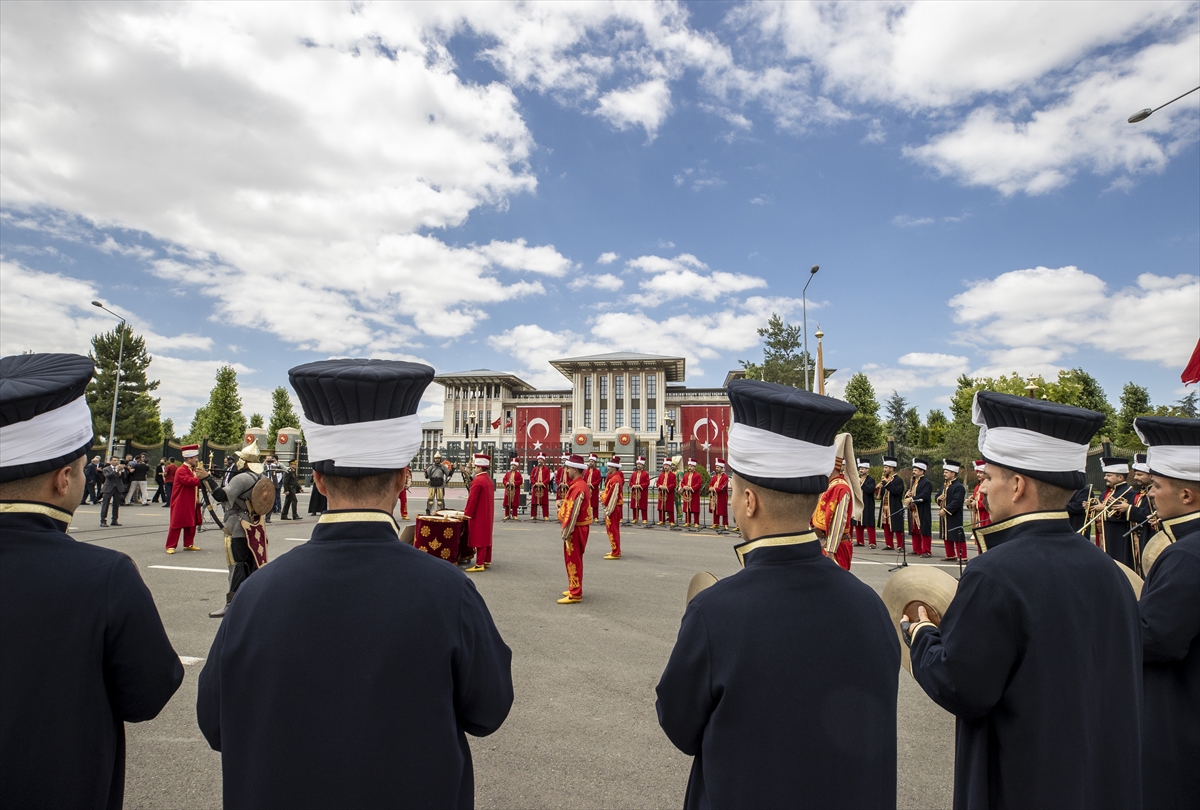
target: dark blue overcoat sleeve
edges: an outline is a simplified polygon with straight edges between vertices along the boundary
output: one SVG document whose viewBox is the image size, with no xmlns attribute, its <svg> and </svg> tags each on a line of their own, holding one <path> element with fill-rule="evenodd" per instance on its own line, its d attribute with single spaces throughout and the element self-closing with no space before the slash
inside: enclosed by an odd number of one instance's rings
<svg viewBox="0 0 1200 810">
<path fill-rule="evenodd" d="M 920 628 L 911 644 L 912 675 L 934 701 L 944 709 L 963 719 L 972 720 L 984 716 L 999 702 L 1017 657 L 1018 629 L 1001 587 L 993 580 L 968 566 L 939 628 Z"/>
<path fill-rule="evenodd" d="M 1200 634 L 1200 564 L 1194 556 L 1168 546 L 1155 562 L 1138 604 L 1140 613 L 1144 660 L 1152 662 L 1181 661 L 1186 657 L 1192 644 Z"/>
<path fill-rule="evenodd" d="M 705 729 L 719 699 L 714 693 L 712 682 L 712 669 L 707 626 L 703 615 L 694 599 L 685 612 L 676 643 L 656 690 L 657 696 L 656 709 L 660 725 L 673 744 L 686 755 L 694 756 L 699 753 Z"/>
<path fill-rule="evenodd" d="M 221 752 L 221 665 L 226 624 L 222 621 L 212 644 L 204 667 L 199 677 L 197 703 L 197 720 L 202 733 L 212 749 Z"/>
<path fill-rule="evenodd" d="M 108 598 L 109 614 L 105 635 L 104 678 L 115 716 L 126 722 L 142 722 L 156 717 L 181 684 L 184 676 L 183 667 L 167 636 L 152 596 L 133 563 L 128 557 L 122 557 L 113 567 L 110 577 Z"/>
<path fill-rule="evenodd" d="M 965 489 L 960 483 L 950 487 L 947 494 L 946 507 L 947 513 L 952 516 L 957 516 L 961 515 L 965 499 Z"/>
<path fill-rule="evenodd" d="M 463 730 L 475 736 L 485 736 L 497 730 L 507 717 L 513 701 L 513 688 L 511 670 L 511 650 L 504 642 L 482 598 L 471 581 L 463 577 L 460 594 L 460 639 L 453 663 L 455 713 Z"/>
</svg>

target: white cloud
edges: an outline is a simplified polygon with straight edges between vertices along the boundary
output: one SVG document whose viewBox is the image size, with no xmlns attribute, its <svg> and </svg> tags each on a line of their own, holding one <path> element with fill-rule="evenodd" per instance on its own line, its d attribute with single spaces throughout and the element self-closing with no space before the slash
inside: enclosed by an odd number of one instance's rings
<svg viewBox="0 0 1200 810">
<path fill-rule="evenodd" d="M 332 353 L 396 349 L 415 334 L 462 334 L 488 315 L 485 307 L 545 291 L 538 281 L 500 280 L 497 269 L 561 277 L 572 264 L 551 246 L 529 246 L 522 240 L 450 248 L 429 231 L 459 226 L 477 206 L 504 206 L 511 195 L 532 191 L 537 183 L 526 162 L 533 144 L 512 91 L 504 85 L 462 83 L 432 31 L 458 23 L 438 8 L 406 5 L 296 6 L 288 13 L 249 4 L 126 6 L 89 4 L 61 13 L 45 5 L 6 9 L 0 36 L 0 105 L 5 110 L 4 137 L 0 141 L 0 189 L 14 227 L 32 227 L 78 240 L 80 231 L 115 226 L 165 242 L 172 258 L 156 261 L 153 271 L 218 300 L 217 318 L 269 331 L 291 343 Z M 289 308 L 258 308 L 245 289 L 288 289 Z M 107 250 L 139 250 L 113 241 Z"/>
<path fill-rule="evenodd" d="M 953 387 L 960 375 L 968 371 L 970 364 L 969 357 L 937 353 L 924 353 L 916 352 L 906 354 L 898 358 L 896 366 L 876 364 L 866 364 L 860 370 L 868 376 L 877 393 L 882 396 L 894 390 L 903 394 L 920 389 L 934 387 Z M 849 374 L 844 378 L 849 379 Z"/>
<path fill-rule="evenodd" d="M 140 258 L 145 260 L 152 258 L 155 254 L 153 250 L 140 245 L 124 245 L 116 242 L 112 236 L 108 234 L 104 242 L 95 246 L 99 250 L 106 253 L 115 253 L 123 256 Z"/>
<path fill-rule="evenodd" d="M 665 80 L 654 79 L 632 88 L 611 91 L 603 95 L 599 100 L 596 114 L 620 129 L 639 126 L 645 130 L 649 139 L 653 140 L 671 108 L 670 90 Z"/>
<path fill-rule="evenodd" d="M 657 306 L 666 301 L 678 298 L 694 298 L 709 302 L 713 302 L 730 294 L 768 286 L 766 280 L 760 277 L 722 271 L 710 271 L 707 265 L 691 254 L 683 253 L 672 259 L 651 255 L 646 255 L 627 261 L 628 266 L 654 275 L 638 284 L 642 292 L 635 303 L 648 307 Z"/>
<path fill-rule="evenodd" d="M 610 292 L 618 290 L 623 286 L 624 282 L 620 277 L 612 274 L 599 274 L 594 276 L 581 275 L 571 281 L 568 285 L 572 290 L 580 290 L 592 287 Z"/>
<path fill-rule="evenodd" d="M 904 214 L 895 216 L 891 222 L 898 227 L 917 227 L 933 223 L 934 219 L 927 217 L 915 217 Z"/>
<path fill-rule="evenodd" d="M 725 185 L 725 181 L 706 166 L 701 166 L 685 169 L 674 175 L 674 181 L 676 186 L 690 185 L 692 191 L 700 191 L 706 188 L 718 188 Z"/>
<path fill-rule="evenodd" d="M 597 263 L 603 265 L 608 265 L 620 258 L 620 254 L 615 252 L 604 252 L 597 258 Z"/>
<path fill-rule="evenodd" d="M 1067 359 L 1078 347 L 1092 347 L 1130 359 L 1155 362 L 1162 366 L 1183 368 L 1200 334 L 1200 277 L 1189 275 L 1168 277 L 1145 273 L 1138 276 L 1136 286 L 1110 292 L 1104 280 L 1071 266 L 1054 269 L 1042 267 L 1012 271 L 976 283 L 949 301 L 955 321 L 970 329 L 988 360 L 975 374 L 992 376 L 1017 371 L 1024 373 L 1052 373 L 1067 363 Z M 1153 324 L 1153 328 L 1131 329 L 1128 324 Z"/>
</svg>

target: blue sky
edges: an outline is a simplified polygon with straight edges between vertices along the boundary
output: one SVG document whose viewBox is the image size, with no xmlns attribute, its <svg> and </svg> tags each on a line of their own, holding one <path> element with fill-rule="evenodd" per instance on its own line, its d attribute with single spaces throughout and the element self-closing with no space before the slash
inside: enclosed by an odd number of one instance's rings
<svg viewBox="0 0 1200 810">
<path fill-rule="evenodd" d="M 0 21 L 0 282 L 0 351 L 86 351 L 88 336 L 112 322 L 87 302 L 100 297 L 147 335 L 166 415 L 185 425 L 207 395 L 217 365 L 237 365 L 248 412 L 265 409 L 290 365 L 346 355 L 421 359 L 443 372 L 483 366 L 518 373 L 538 385 L 565 383 L 545 361 L 563 355 L 627 349 L 687 356 L 689 384 L 718 385 L 739 360 L 760 357 L 754 329 L 775 311 L 798 323 L 800 290 L 812 263 L 823 267 L 809 289 L 809 328 L 823 327 L 835 394 L 853 371 L 866 370 L 882 397 L 897 389 L 922 409 L 944 406 L 958 374 L 1043 373 L 1080 365 L 1098 377 L 1113 402 L 1128 379 L 1147 385 L 1156 403 L 1180 397 L 1179 374 L 1200 332 L 1200 92 L 1132 126 L 1124 118 L 1194 87 L 1200 75 L 1200 33 L 1196 3 L 949 4 L 375 4 L 296 7 L 234 5 L 14 7 Z"/>
</svg>

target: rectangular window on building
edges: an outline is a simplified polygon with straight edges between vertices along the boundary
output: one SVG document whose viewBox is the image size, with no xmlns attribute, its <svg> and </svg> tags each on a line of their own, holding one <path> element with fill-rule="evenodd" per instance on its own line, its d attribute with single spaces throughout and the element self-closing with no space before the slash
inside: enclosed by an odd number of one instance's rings
<svg viewBox="0 0 1200 810">
<path fill-rule="evenodd" d="M 567 432 L 573 432 L 573 409 L 568 408 L 566 411 L 566 420 L 565 418 Z"/>
<path fill-rule="evenodd" d="M 624 399 L 624 375 L 614 375 L 614 397 L 619 401 Z"/>
<path fill-rule="evenodd" d="M 658 429 L 657 423 L 656 408 L 652 407 L 647 407 L 646 412 L 646 431 L 654 431 Z"/>
<path fill-rule="evenodd" d="M 631 398 L 636 399 L 640 397 L 640 385 L 641 379 L 640 375 L 635 374 L 630 376 L 630 394 Z"/>
<path fill-rule="evenodd" d="M 514 424 L 515 426 L 514 413 L 512 410 L 505 410 L 505 423 L 504 432 L 510 434 L 514 433 Z"/>
<path fill-rule="evenodd" d="M 600 422 L 599 429 L 602 433 L 608 430 L 608 408 L 604 408 L 599 411 L 600 417 Z"/>
<path fill-rule="evenodd" d="M 592 398 L 592 378 L 589 374 L 589 376 L 584 377 L 584 396 L 587 400 Z"/>
<path fill-rule="evenodd" d="M 490 434 L 492 431 L 492 424 L 493 420 L 492 416 L 492 412 L 489 408 L 486 412 L 485 432 Z"/>
<path fill-rule="evenodd" d="M 632 407 L 630 413 L 630 429 L 637 431 L 641 429 L 640 424 L 640 409 L 637 407 Z"/>
<path fill-rule="evenodd" d="M 590 408 L 584 408 L 584 427 L 592 428 L 592 412 Z"/>
<path fill-rule="evenodd" d="M 624 427 L 624 416 L 625 412 L 623 408 L 619 407 L 614 410 L 614 429 Z"/>
<path fill-rule="evenodd" d="M 601 375 L 599 378 L 599 393 L 600 399 L 605 400 L 608 398 L 608 375 Z"/>
<path fill-rule="evenodd" d="M 455 410 L 454 417 L 454 428 L 453 432 L 456 434 L 460 432 L 460 422 L 461 410 Z"/>
<path fill-rule="evenodd" d="M 656 392 L 657 374 L 646 374 L 646 394 L 648 398 L 653 398 L 657 396 Z"/>
</svg>

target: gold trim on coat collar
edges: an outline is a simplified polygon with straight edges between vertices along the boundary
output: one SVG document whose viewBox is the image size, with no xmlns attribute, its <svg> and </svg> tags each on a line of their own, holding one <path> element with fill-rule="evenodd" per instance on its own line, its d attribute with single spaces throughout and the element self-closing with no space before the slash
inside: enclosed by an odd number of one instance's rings
<svg viewBox="0 0 1200 810">
<path fill-rule="evenodd" d="M 802 544 L 810 542 L 816 542 L 818 538 L 815 532 L 810 530 L 806 532 L 791 535 L 773 536 L 740 544 L 734 548 L 741 565 L 745 568 L 745 556 L 751 552 L 760 548 L 771 547 L 777 547 Z"/>
<path fill-rule="evenodd" d="M 991 533 L 1008 529 L 1027 522 L 1047 520 L 1068 520 L 1068 512 L 1064 511 L 1052 511 L 1027 513 L 1013 517 L 999 523 L 990 524 L 984 527 L 975 528 L 974 532 L 976 539 L 979 543 L 982 553 L 989 549 L 985 538 Z"/>
<path fill-rule="evenodd" d="M 400 530 L 393 516 L 382 511 L 370 510 L 349 510 L 342 512 L 325 512 L 319 517 L 318 524 L 334 524 L 364 522 L 372 522 L 389 523 L 399 536 Z"/>
<path fill-rule="evenodd" d="M 1161 526 L 1161 530 L 1167 534 L 1172 544 L 1178 541 L 1174 531 L 1175 527 L 1182 523 L 1189 522 L 1200 519 L 1200 511 L 1196 511 L 1162 521 Z"/>
<path fill-rule="evenodd" d="M 0 514 L 37 514 L 44 515 L 68 525 L 71 523 L 73 515 L 57 507 L 42 503 L 19 501 L 0 502 Z"/>
</svg>

